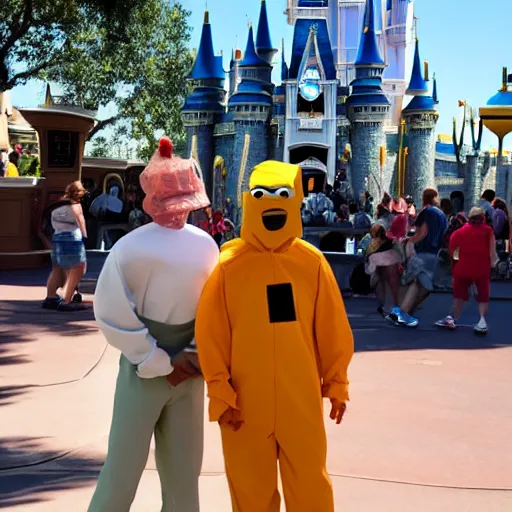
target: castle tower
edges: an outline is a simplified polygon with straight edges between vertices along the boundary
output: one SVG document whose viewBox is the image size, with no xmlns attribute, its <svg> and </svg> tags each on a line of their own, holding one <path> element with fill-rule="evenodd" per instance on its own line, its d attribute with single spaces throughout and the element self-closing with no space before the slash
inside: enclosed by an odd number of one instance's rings
<svg viewBox="0 0 512 512">
<path fill-rule="evenodd" d="M 272 112 L 272 102 L 273 86 L 271 82 L 272 67 L 267 61 L 262 59 L 257 53 L 254 41 L 253 26 L 250 24 L 247 44 L 243 60 L 238 64 L 240 81 L 235 93 L 229 98 L 228 108 L 235 126 L 235 133 L 233 169 L 228 177 L 227 190 L 227 195 L 236 199 L 236 203 L 241 207 L 241 193 L 248 189 L 248 182 L 251 170 L 257 165 L 267 159 L 269 155 L 269 139 L 270 123 Z M 263 3 L 262 9 L 266 7 Z"/>
<path fill-rule="evenodd" d="M 417 205 L 421 204 L 422 193 L 425 188 L 435 188 L 435 128 L 439 116 L 435 108 L 434 98 L 430 96 L 426 79 L 423 75 L 419 51 L 419 43 L 416 39 L 415 58 L 410 83 L 406 93 L 414 97 L 403 111 L 408 138 L 408 155 L 404 186 L 405 193 L 412 196 Z"/>
<path fill-rule="evenodd" d="M 383 76 L 383 89 L 390 99 L 391 103 L 391 110 L 389 120 L 389 125 L 395 127 L 399 126 L 404 97 L 406 92 L 408 75 L 412 63 L 414 52 L 413 26 L 414 22 L 414 3 L 409 0 L 387 0 L 385 14 L 384 31 L 386 51 L 386 61 L 387 67 Z"/>
<path fill-rule="evenodd" d="M 382 77 L 385 67 L 384 61 L 379 51 L 375 29 L 374 0 L 367 0 L 366 7 L 365 25 L 361 36 L 358 54 L 355 62 L 356 78 L 351 84 L 352 92 L 347 101 L 348 116 L 352 126 L 352 185 L 354 197 L 358 198 L 367 190 L 375 197 L 381 196 L 384 191 L 388 191 L 391 185 L 392 173 L 386 173 L 381 164 L 381 147 L 385 146 L 384 124 L 389 114 L 390 103 L 382 89 Z"/>
<path fill-rule="evenodd" d="M 197 137 L 197 155 L 203 174 L 208 195 L 212 197 L 213 189 L 214 130 L 215 125 L 224 111 L 223 103 L 225 96 L 224 86 L 225 78 L 221 56 L 215 56 L 213 46 L 211 27 L 209 20 L 209 14 L 206 10 L 199 48 L 192 70 L 187 78 L 193 90 L 187 97 L 182 112 L 183 120 L 187 133 L 189 155 L 191 151 L 193 138 Z"/>
<path fill-rule="evenodd" d="M 261 5 L 260 14 L 256 39 L 256 50 L 259 57 L 265 61 L 268 65 L 272 66 L 274 56 L 278 51 L 272 47 L 266 4 L 266 0 L 261 0 Z"/>
<path fill-rule="evenodd" d="M 305 186 L 305 192 L 317 192 L 323 189 L 326 183 L 333 184 L 336 174 L 337 150 L 337 98 L 338 84 L 336 78 L 336 71 L 328 27 L 327 18 L 298 18 L 295 23 L 291 58 L 286 90 L 285 135 L 284 162 L 301 165 L 303 172 L 303 182 Z M 314 184 L 312 189 L 306 186 L 311 180 Z"/>
<path fill-rule="evenodd" d="M 281 84 L 275 88 L 273 99 L 273 126 L 275 131 L 273 135 L 271 153 L 270 158 L 279 161 L 283 161 L 284 157 L 284 139 L 285 127 L 286 105 L 286 83 L 289 77 L 289 69 L 286 60 L 285 53 L 284 40 L 282 40 L 281 73 Z"/>
</svg>

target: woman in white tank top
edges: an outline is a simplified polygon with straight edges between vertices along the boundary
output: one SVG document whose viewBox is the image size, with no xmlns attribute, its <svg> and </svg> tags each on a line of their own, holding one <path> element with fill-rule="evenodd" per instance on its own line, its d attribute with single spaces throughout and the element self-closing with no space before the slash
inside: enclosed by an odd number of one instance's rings
<svg viewBox="0 0 512 512">
<path fill-rule="evenodd" d="M 48 295 L 43 304 L 43 308 L 64 311 L 69 311 L 76 308 L 71 301 L 77 286 L 85 272 L 86 264 L 86 253 L 83 239 L 87 237 L 86 226 L 82 208 L 80 202 L 86 192 L 81 182 L 77 181 L 67 186 L 65 194 L 53 210 L 51 214 L 51 223 L 54 232 L 52 236 L 52 262 L 53 268 L 48 280 Z M 56 292 L 63 280 L 63 272 L 65 276 L 62 298 Z"/>
</svg>

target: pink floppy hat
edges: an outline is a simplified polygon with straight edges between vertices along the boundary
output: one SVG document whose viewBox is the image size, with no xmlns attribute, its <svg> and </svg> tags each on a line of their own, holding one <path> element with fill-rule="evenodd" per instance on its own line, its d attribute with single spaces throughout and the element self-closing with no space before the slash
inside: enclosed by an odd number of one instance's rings
<svg viewBox="0 0 512 512">
<path fill-rule="evenodd" d="M 143 207 L 146 213 L 152 217 L 154 222 L 164 227 L 175 229 L 181 229 L 185 224 L 188 216 L 191 212 L 209 206 L 210 202 L 205 190 L 204 184 L 198 173 L 197 165 L 193 159 L 184 159 L 173 155 L 173 145 L 170 139 L 163 137 L 159 143 L 159 147 L 145 169 L 140 176 L 140 184 L 146 196 L 143 203 Z"/>
</svg>

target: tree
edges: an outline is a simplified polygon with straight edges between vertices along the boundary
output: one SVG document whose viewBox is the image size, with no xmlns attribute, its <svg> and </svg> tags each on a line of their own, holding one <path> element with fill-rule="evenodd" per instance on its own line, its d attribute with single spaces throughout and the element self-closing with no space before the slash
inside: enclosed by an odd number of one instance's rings
<svg viewBox="0 0 512 512">
<path fill-rule="evenodd" d="M 60 65 L 67 60 L 75 40 L 88 31 L 91 24 L 102 29 L 111 43 L 127 41 L 127 28 L 134 20 L 134 13 L 144 1 L 134 0 L 3 0 L 0 4 L 0 92 L 4 92 L 24 83 L 30 79 L 43 77 L 45 71 Z"/>
<path fill-rule="evenodd" d="M 185 137 L 181 117 L 181 107 L 188 91 L 186 77 L 193 63 L 192 55 L 188 47 L 190 39 L 189 14 L 178 1 L 171 5 L 161 0 L 147 0 L 134 10 L 135 23 L 126 24 L 127 37 L 122 41 L 111 41 L 102 26 L 91 26 L 76 37 L 73 46 L 69 50 L 69 58 L 61 65 L 52 69 L 48 78 L 61 84 L 67 101 L 88 106 L 114 104 L 116 108 L 114 114 L 98 123 L 89 135 L 90 139 L 107 127 L 115 125 L 116 130 L 126 129 L 129 135 L 139 142 L 139 156 L 149 158 L 154 151 L 159 133 L 164 133 L 172 137 L 178 150 L 184 143 Z"/>
</svg>

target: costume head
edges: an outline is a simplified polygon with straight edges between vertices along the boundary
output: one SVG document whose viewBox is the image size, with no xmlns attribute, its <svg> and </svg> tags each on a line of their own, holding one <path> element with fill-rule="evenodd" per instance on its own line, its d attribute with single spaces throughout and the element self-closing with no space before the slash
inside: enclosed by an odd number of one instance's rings
<svg viewBox="0 0 512 512">
<path fill-rule="evenodd" d="M 164 227 L 172 229 L 180 229 L 184 227 L 191 212 L 208 206 L 210 202 L 205 191 L 204 184 L 199 176 L 194 159 L 183 159 L 172 154 L 173 148 L 172 142 L 165 137 L 160 140 L 159 147 L 140 177 L 141 186 L 146 195 L 143 204 L 144 211 L 151 216 L 154 222 Z"/>
<path fill-rule="evenodd" d="M 294 239 L 302 236 L 301 205 L 303 199 L 302 174 L 300 166 L 273 161 L 266 161 L 253 169 L 249 183 L 250 192 L 245 192 L 243 198 L 243 215 L 241 233 L 241 238 L 253 245 L 269 250 L 274 250 Z"/>
</svg>

